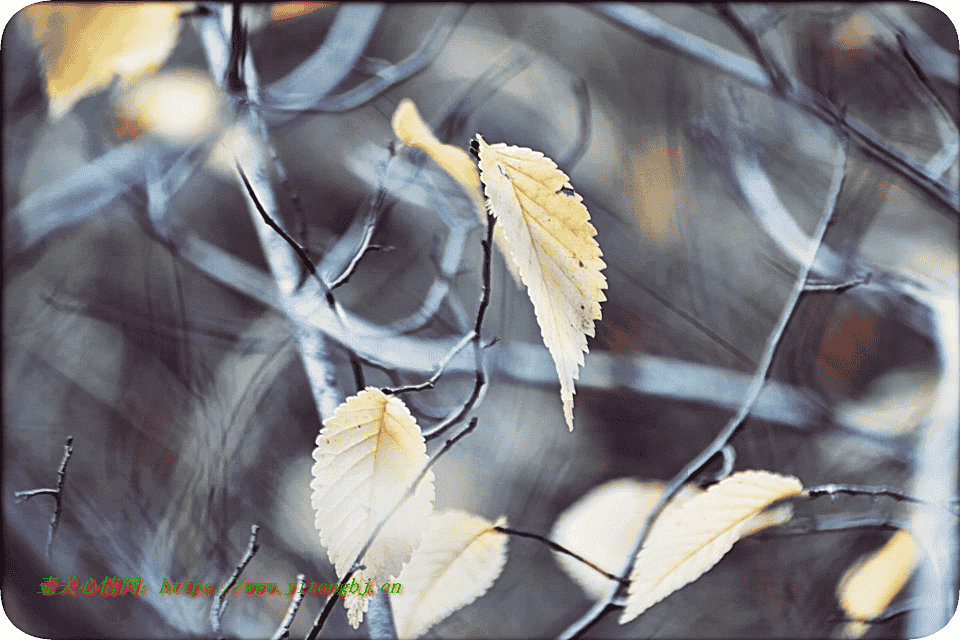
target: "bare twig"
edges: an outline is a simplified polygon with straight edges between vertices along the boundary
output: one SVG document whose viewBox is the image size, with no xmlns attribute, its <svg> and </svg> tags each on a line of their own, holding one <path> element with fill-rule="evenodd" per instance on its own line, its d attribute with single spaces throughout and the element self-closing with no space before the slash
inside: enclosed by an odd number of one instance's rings
<svg viewBox="0 0 960 640">
<path fill-rule="evenodd" d="M 487 237 L 482 243 L 484 254 L 482 273 L 482 285 L 481 298 L 472 337 L 472 341 L 474 345 L 475 375 L 475 384 L 470 396 L 461 408 L 430 429 L 424 430 L 424 438 L 428 441 L 439 436 L 452 426 L 462 420 L 465 416 L 482 397 L 486 389 L 486 374 L 481 342 L 481 333 L 484 316 L 490 300 L 491 286 L 491 270 L 493 231 L 497 220 L 488 209 L 487 214 Z"/>
<path fill-rule="evenodd" d="M 305 591 L 305 574 L 298 574 L 296 579 L 298 587 L 296 592 L 289 606 L 284 618 L 279 627 L 270 640 L 285 640 L 289 635 L 290 627 L 297 613 L 303 599 Z"/>
<path fill-rule="evenodd" d="M 585 5 L 588 9 L 631 29 L 655 45 L 713 67 L 754 87 L 778 95 L 773 82 L 762 65 L 736 55 L 721 47 L 666 23 L 638 6 L 615 3 L 598 3 Z M 917 161 L 902 154 L 879 139 L 863 125 L 846 117 L 839 108 L 827 102 L 810 89 L 800 84 L 794 84 L 779 97 L 798 108 L 813 115 L 829 125 L 837 127 L 869 156 L 904 177 L 948 207 L 953 212 L 960 213 L 960 192 L 929 174 Z"/>
<path fill-rule="evenodd" d="M 451 36 L 469 7 L 461 4 L 449 4 L 444 10 L 436 22 L 430 33 L 413 54 L 395 65 L 378 61 L 371 64 L 367 59 L 360 57 L 356 66 L 366 71 L 372 71 L 376 76 L 337 96 L 326 97 L 322 96 L 310 105 L 302 107 L 293 107 L 281 106 L 280 109 L 293 109 L 299 113 L 334 112 L 341 112 L 357 108 L 369 102 L 393 86 L 415 75 L 424 69 L 435 59 Z M 271 108 L 268 102 L 267 109 Z"/>
<path fill-rule="evenodd" d="M 804 288 L 804 293 L 821 292 L 844 293 L 855 287 L 869 283 L 872 277 L 872 273 L 867 273 L 865 276 L 856 278 L 843 283 L 819 282 L 809 281 Z"/>
<path fill-rule="evenodd" d="M 251 526 L 251 534 L 247 550 L 234 571 L 226 586 L 222 591 L 218 591 L 215 597 L 213 605 L 211 609 L 211 621 L 214 632 L 221 640 L 225 639 L 221 629 L 221 620 L 226 607 L 225 596 L 236 583 L 243 571 L 252 559 L 260 547 L 257 540 L 259 528 L 259 525 L 255 524 Z"/>
<path fill-rule="evenodd" d="M 956 500 L 952 503 L 935 503 L 908 495 L 898 491 L 884 487 L 869 487 L 835 484 L 829 484 L 805 489 L 801 495 L 813 498 L 825 496 L 834 496 L 841 494 L 855 496 L 864 495 L 876 497 L 883 496 L 906 502 L 939 506 L 958 516 Z"/>
<path fill-rule="evenodd" d="M 459 342 L 452 347 L 440 362 L 434 375 L 426 381 L 420 384 L 407 386 L 396 388 L 386 388 L 380 389 L 384 394 L 393 395 L 415 391 L 419 391 L 433 388 L 436 382 L 441 376 L 444 370 L 452 358 L 470 342 L 474 340 L 475 332 L 471 331 L 464 336 Z"/>
<path fill-rule="evenodd" d="M 341 581 L 340 586 L 345 585 L 352 575 L 357 571 L 365 568 L 360 562 L 370 548 L 382 529 L 393 515 L 407 499 L 414 495 L 420 483 L 437 460 L 453 447 L 456 443 L 475 429 L 477 425 L 477 418 L 473 417 L 465 429 L 445 443 L 438 451 L 434 453 L 394 507 L 381 519 L 357 554 L 356 558 Z M 337 590 L 329 597 L 325 606 L 318 616 L 306 640 L 315 640 L 330 612 L 336 599 Z"/>
<path fill-rule="evenodd" d="M 59 525 L 62 503 L 62 493 L 68 461 L 72 455 L 73 448 L 72 446 L 73 436 L 67 436 L 64 448 L 64 454 L 57 472 L 57 485 L 55 489 L 48 488 L 19 491 L 15 492 L 15 502 L 20 503 L 38 495 L 52 495 L 55 500 L 55 507 L 48 530 L 48 537 L 45 552 L 45 556 L 49 559 L 54 537 Z"/>
<path fill-rule="evenodd" d="M 826 199 L 824 212 L 812 241 L 808 257 L 796 279 L 777 323 L 769 336 L 762 356 L 747 392 L 737 412 L 708 446 L 682 469 L 671 481 L 646 520 L 621 574 L 622 579 L 630 575 L 634 560 L 655 521 L 665 505 L 685 482 L 714 455 L 720 452 L 749 416 L 765 384 L 778 348 L 785 334 L 786 328 L 796 309 L 814 262 L 817 249 L 822 245 L 826 231 L 836 212 L 837 201 L 844 181 L 846 164 L 846 140 L 842 139 L 839 147 L 835 175 Z M 586 613 L 563 632 L 560 638 L 577 638 L 611 609 L 612 600 L 617 596 L 619 585 L 613 588 Z"/>
<path fill-rule="evenodd" d="M 749 27 L 728 3 L 713 5 L 716 12 L 737 34 L 754 55 L 757 61 L 764 69 L 770 79 L 771 83 L 778 94 L 784 95 L 790 86 L 790 79 L 772 56 L 768 55 L 755 32 Z"/>
<path fill-rule="evenodd" d="M 545 544 L 555 551 L 572 557 L 609 579 L 620 583 L 627 586 L 630 582 L 611 573 L 604 570 L 592 562 L 551 540 L 542 534 L 511 527 L 495 526 L 494 530 L 507 534 L 537 540 Z"/>
</svg>

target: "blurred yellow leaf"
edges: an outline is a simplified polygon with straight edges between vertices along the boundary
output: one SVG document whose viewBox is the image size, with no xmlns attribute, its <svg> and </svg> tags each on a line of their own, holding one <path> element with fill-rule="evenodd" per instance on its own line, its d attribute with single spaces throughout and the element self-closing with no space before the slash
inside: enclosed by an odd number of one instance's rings
<svg viewBox="0 0 960 640">
<path fill-rule="evenodd" d="M 662 245 L 678 240 L 678 217 L 684 200 L 683 163 L 682 148 L 678 145 L 673 147 L 665 135 L 659 134 L 646 139 L 641 150 L 633 155 L 631 164 L 633 172 L 634 202 L 635 217 L 642 233 L 653 240 Z"/>
<path fill-rule="evenodd" d="M 601 318 L 600 303 L 606 300 L 602 290 L 608 285 L 601 271 L 605 267 L 589 214 L 580 195 L 574 192 L 568 178 L 551 159 L 532 149 L 502 144 L 487 145 L 477 134 L 481 176 L 491 212 L 496 216 L 510 250 L 510 257 L 516 265 L 533 304 L 543 339 L 556 365 L 560 381 L 564 414 L 569 430 L 573 430 L 573 405 L 574 383 L 584 362 L 583 353 L 588 351 L 586 336 L 595 336 L 594 320 Z"/>
<path fill-rule="evenodd" d="M 838 586 L 838 595 L 841 606 L 848 616 L 856 621 L 863 621 L 878 617 L 885 611 L 894 597 L 905 585 L 917 564 L 918 558 L 918 550 L 914 538 L 908 531 L 900 530 L 880 549 L 867 557 L 858 561 L 846 571 Z M 848 637 L 859 637 L 868 627 L 856 624 L 846 626 L 845 633 Z"/>
<path fill-rule="evenodd" d="M 270 12 L 271 20 L 280 21 L 300 16 L 320 8 L 336 4 L 333 2 L 277 2 L 272 5 Z"/>
<path fill-rule="evenodd" d="M 169 141 L 185 144 L 197 141 L 219 125 L 220 95 L 217 88 L 207 75 L 188 70 L 179 70 L 159 74 L 145 79 L 132 86 L 123 94 L 120 111 L 122 118 L 138 129 L 151 132 Z"/>
<path fill-rule="evenodd" d="M 497 526 L 506 526 L 506 519 L 502 517 L 495 522 L 463 511 L 449 510 L 432 516 L 421 543 L 396 581 L 402 585 L 400 593 L 391 595 L 391 602 L 395 617 L 398 638 L 416 638 L 455 611 L 471 603 L 488 591 L 503 570 L 507 555 L 507 535 L 493 530 Z"/>
<path fill-rule="evenodd" d="M 340 579 L 344 577 L 356 555 L 379 523 L 399 501 L 428 460 L 424 441 L 419 427 L 402 401 L 397 396 L 387 396 L 375 387 L 369 387 L 338 406 L 335 416 L 326 420 L 317 438 L 314 458 L 311 502 L 316 515 L 315 526 Z M 432 510 L 434 495 L 434 475 L 429 470 L 415 492 L 387 522 L 361 561 L 366 567 L 362 575 L 379 585 L 398 573 L 418 544 Z M 357 628 L 367 607 L 366 597 L 345 602 L 351 623 Z"/>
<path fill-rule="evenodd" d="M 158 2 L 139 3 L 93 3 L 87 4 L 49 3 L 35 4 L 23 9 L 21 13 L 29 25 L 34 39 L 39 45 L 47 82 L 51 118 L 59 119 L 80 99 L 106 87 L 118 76 L 123 87 L 158 69 L 166 60 L 176 44 L 180 29 L 180 13 L 192 7 L 194 3 Z"/>
<path fill-rule="evenodd" d="M 550 535 L 551 540 L 587 559 L 610 573 L 619 573 L 625 563 L 645 521 L 666 487 L 664 483 L 656 481 L 640 481 L 630 478 L 620 478 L 596 487 L 563 512 L 556 521 Z M 610 588 L 612 581 L 583 563 L 565 554 L 554 552 L 554 557 L 564 571 L 594 600 L 601 598 Z M 664 518 L 671 511 L 703 491 L 692 485 L 686 485 L 665 506 L 660 518 Z"/>
<path fill-rule="evenodd" d="M 787 521 L 792 515 L 792 508 L 787 504 L 764 514 L 763 509 L 779 499 L 799 494 L 803 488 L 798 478 L 761 471 L 745 471 L 731 475 L 657 520 L 635 560 L 625 608 L 619 620 L 620 625 L 627 623 L 675 591 L 696 580 L 719 562 L 736 541 L 766 527 Z"/>
</svg>

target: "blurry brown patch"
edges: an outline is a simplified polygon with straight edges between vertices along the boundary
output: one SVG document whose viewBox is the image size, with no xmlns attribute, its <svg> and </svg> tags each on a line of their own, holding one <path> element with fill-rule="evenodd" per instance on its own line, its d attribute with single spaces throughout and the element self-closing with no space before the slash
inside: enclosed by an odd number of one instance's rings
<svg viewBox="0 0 960 640">
<path fill-rule="evenodd" d="M 849 395 L 854 387 L 853 380 L 860 372 L 866 357 L 876 349 L 879 318 L 872 313 L 858 309 L 838 310 L 834 314 L 821 342 L 816 364 L 816 376 L 818 381 L 826 390 Z"/>
<path fill-rule="evenodd" d="M 270 15 L 272 20 L 277 21 L 281 21 L 300 16 L 320 8 L 336 4 L 333 2 L 277 2 L 272 5 Z"/>
<path fill-rule="evenodd" d="M 678 237 L 678 216 L 684 200 L 684 167 L 682 149 L 679 142 L 671 141 L 663 132 L 646 138 L 631 158 L 634 208 L 636 220 L 642 233 L 661 245 L 675 242 Z"/>
</svg>

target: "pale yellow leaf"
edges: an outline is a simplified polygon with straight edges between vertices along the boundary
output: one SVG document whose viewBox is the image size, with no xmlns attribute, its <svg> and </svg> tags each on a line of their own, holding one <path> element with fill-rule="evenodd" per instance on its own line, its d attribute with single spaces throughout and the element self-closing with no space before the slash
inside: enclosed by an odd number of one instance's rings
<svg viewBox="0 0 960 640">
<path fill-rule="evenodd" d="M 506 561 L 508 535 L 493 530 L 497 526 L 506 526 L 506 519 L 502 517 L 493 523 L 481 517 L 458 510 L 450 510 L 433 515 L 421 543 L 396 581 L 402 585 L 400 592 L 390 596 L 399 638 L 414 638 L 420 636 L 436 623 L 485 594 L 500 574 Z"/>
<path fill-rule="evenodd" d="M 656 481 L 639 481 L 628 477 L 608 482 L 592 490 L 558 516 L 550 535 L 551 540 L 587 559 L 612 574 L 618 574 L 626 562 L 644 523 L 666 487 L 664 483 Z M 613 582 L 590 567 L 568 555 L 554 552 L 554 558 L 565 572 L 593 599 L 599 599 L 609 590 Z M 703 492 L 693 485 L 686 485 L 665 506 L 661 518 L 690 498 Z"/>
<path fill-rule="evenodd" d="M 732 547 L 736 541 L 765 527 L 784 522 L 792 516 L 792 509 L 777 508 L 771 513 L 762 513 L 763 509 L 779 499 L 799 494 L 803 488 L 798 478 L 761 471 L 744 471 L 730 476 L 710 487 L 702 494 L 689 499 L 679 508 L 657 520 L 635 561 L 628 591 L 627 604 L 619 620 L 620 625 L 633 620 L 647 609 L 675 591 L 697 579 L 715 565 Z"/>
<path fill-rule="evenodd" d="M 276 2 L 271 6 L 270 15 L 271 19 L 275 21 L 282 21 L 301 16 L 320 8 L 336 4 L 332 2 Z"/>
<path fill-rule="evenodd" d="M 405 98 L 397 107 L 391 121 L 394 132 L 404 143 L 422 149 L 463 187 L 470 198 L 481 225 L 486 223 L 486 209 L 483 202 L 482 187 L 477 169 L 469 155 L 459 148 L 440 142 L 422 119 L 414 102 Z M 509 272 L 519 287 L 521 284 L 520 274 L 510 258 L 511 251 L 500 227 L 494 227 L 494 241 L 506 258 L 505 263 Z"/>
<path fill-rule="evenodd" d="M 918 558 L 918 547 L 913 537 L 907 530 L 899 530 L 881 549 L 858 561 L 846 571 L 838 586 L 838 595 L 841 606 L 848 616 L 856 621 L 863 621 L 878 617 L 884 612 L 898 592 L 905 586 L 917 564 Z M 848 626 L 845 632 L 848 637 L 857 637 L 869 627 L 854 624 Z"/>
<path fill-rule="evenodd" d="M 600 303 L 606 299 L 602 290 L 608 286 L 601 270 L 605 268 L 600 248 L 595 239 L 596 231 L 580 195 L 574 192 L 568 178 L 552 160 L 533 150 L 499 143 L 488 146 L 478 134 L 481 177 L 490 209 L 497 218 L 497 227 L 501 228 L 532 302 L 544 341 L 556 365 L 560 381 L 564 414 L 569 430 L 573 430 L 573 405 L 574 383 L 584 362 L 583 353 L 588 351 L 586 336 L 595 336 L 594 321 L 601 318 Z"/>
<path fill-rule="evenodd" d="M 467 152 L 454 146 L 440 142 L 422 119 L 414 102 L 409 99 L 403 99 L 397 107 L 391 121 L 394 132 L 404 143 L 422 149 L 470 193 L 479 195 L 481 184 L 475 165 Z"/>
<path fill-rule="evenodd" d="M 315 526 L 340 579 L 345 575 L 356 555 L 380 521 L 396 505 L 428 460 L 424 441 L 419 427 L 401 400 L 395 396 L 387 396 L 378 389 L 370 387 L 338 406 L 335 416 L 325 421 L 313 453 L 314 459 L 311 502 L 316 514 Z M 378 584 L 389 581 L 389 576 L 398 574 L 417 545 L 431 513 L 434 496 L 434 476 L 429 470 L 415 493 L 389 520 L 361 561 L 367 567 L 362 575 Z M 353 603 L 348 608 L 361 617 L 365 603 Z"/>
<path fill-rule="evenodd" d="M 79 99 L 107 87 L 117 75 L 124 86 L 157 69 L 166 61 L 176 44 L 181 24 L 180 13 L 192 7 L 194 3 L 158 2 L 138 3 L 40 3 L 24 8 L 21 13 L 30 26 L 34 39 L 40 47 L 47 83 L 51 118 L 61 118 Z"/>
</svg>

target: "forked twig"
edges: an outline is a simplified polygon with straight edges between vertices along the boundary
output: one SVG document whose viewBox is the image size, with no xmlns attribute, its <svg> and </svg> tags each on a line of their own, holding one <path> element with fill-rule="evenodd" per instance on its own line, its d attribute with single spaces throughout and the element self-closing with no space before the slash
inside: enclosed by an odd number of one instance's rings
<svg viewBox="0 0 960 640">
<path fill-rule="evenodd" d="M 55 533 L 58 528 L 62 504 L 62 493 L 67 465 L 73 450 L 72 446 L 73 436 L 67 436 L 64 448 L 64 454 L 57 472 L 58 477 L 56 489 L 43 488 L 39 489 L 18 491 L 14 494 L 16 503 L 24 502 L 38 495 L 52 495 L 55 500 L 55 509 L 49 527 L 45 555 L 49 559 Z"/>
<path fill-rule="evenodd" d="M 235 584 L 243 571 L 259 549 L 258 538 L 259 525 L 255 524 L 251 528 L 251 534 L 247 550 L 239 563 L 236 567 L 227 585 L 222 591 L 218 591 L 215 597 L 214 602 L 211 608 L 211 621 L 214 632 L 221 640 L 225 639 L 221 627 L 221 620 L 227 604 L 224 599 L 226 594 Z"/>
</svg>

